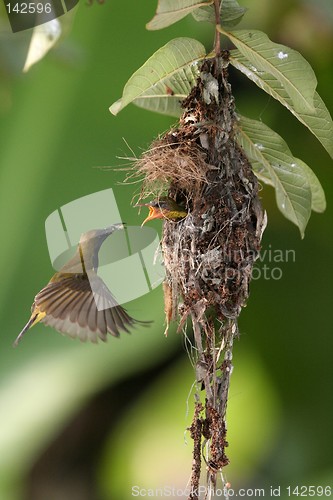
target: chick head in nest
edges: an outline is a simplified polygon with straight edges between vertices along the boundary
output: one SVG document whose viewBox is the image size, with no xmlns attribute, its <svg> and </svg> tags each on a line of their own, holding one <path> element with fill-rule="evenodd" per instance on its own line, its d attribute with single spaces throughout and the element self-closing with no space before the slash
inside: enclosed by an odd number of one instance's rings
<svg viewBox="0 0 333 500">
<path fill-rule="evenodd" d="M 142 226 L 147 222 L 151 220 L 158 219 L 166 219 L 175 221 L 180 220 L 187 216 L 187 211 L 183 207 L 179 205 L 172 199 L 166 196 L 164 196 L 144 204 L 138 206 L 147 206 L 149 209 L 149 213 L 147 218 L 143 221 Z"/>
</svg>

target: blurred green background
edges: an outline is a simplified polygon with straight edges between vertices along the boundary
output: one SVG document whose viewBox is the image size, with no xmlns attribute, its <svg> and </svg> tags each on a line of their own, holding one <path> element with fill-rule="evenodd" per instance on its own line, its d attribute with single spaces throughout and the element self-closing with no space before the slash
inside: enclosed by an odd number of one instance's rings
<svg viewBox="0 0 333 500">
<path fill-rule="evenodd" d="M 194 36 L 211 48 L 212 38 L 209 28 L 192 21 L 190 17 L 163 31 L 147 32 L 144 25 L 153 16 L 156 0 L 127 3 L 108 0 L 105 4 L 79 5 L 68 37 L 25 75 L 20 72 L 29 34 L 8 34 L 8 21 L 3 17 L 0 27 L 1 124 L 0 145 L 1 288 L 0 411 L 0 500 L 125 500 L 131 498 L 133 485 L 141 488 L 186 487 L 191 470 L 191 440 L 184 430 L 191 424 L 194 374 L 181 336 L 173 331 L 165 338 L 161 287 L 126 306 L 134 317 L 154 320 L 153 326 L 97 346 L 72 341 L 41 325 L 35 327 L 15 351 L 11 344 L 27 320 L 33 297 L 52 275 L 43 227 L 48 214 L 70 201 L 112 186 L 124 221 L 138 226 L 143 218 L 131 204 L 132 196 L 140 190 L 138 185 L 122 185 L 124 163 L 117 157 L 139 155 L 157 135 L 167 129 L 174 120 L 130 106 L 114 118 L 107 109 L 120 95 L 129 76 L 159 47 L 175 36 Z M 329 206 L 323 215 L 313 214 L 302 242 L 297 229 L 276 210 L 273 191 L 265 187 L 261 194 L 270 221 L 263 240 L 264 249 L 295 250 L 295 261 L 264 264 L 282 269 L 282 279 L 258 279 L 252 283 L 250 300 L 240 319 L 241 340 L 236 343 L 228 417 L 230 463 L 224 475 L 234 488 L 266 488 L 282 485 L 281 498 L 287 498 L 286 485 L 333 485 L 333 422 L 332 236 L 333 162 L 315 139 L 285 109 L 232 70 L 231 79 L 238 109 L 244 114 L 263 121 L 285 137 L 294 155 L 303 159 L 316 172 L 325 189 Z M 331 0 L 279 0 L 243 0 L 249 11 L 240 26 L 265 30 L 272 39 L 298 49 L 314 67 L 319 81 L 318 90 L 332 114 L 333 108 L 333 11 Z M 112 170 L 100 170 L 100 166 L 116 167 Z"/>
</svg>

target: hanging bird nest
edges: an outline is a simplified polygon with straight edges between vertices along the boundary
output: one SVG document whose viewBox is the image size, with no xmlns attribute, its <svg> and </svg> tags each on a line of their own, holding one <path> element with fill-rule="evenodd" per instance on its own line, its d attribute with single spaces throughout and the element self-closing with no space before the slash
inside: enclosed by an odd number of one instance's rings
<svg viewBox="0 0 333 500">
<path fill-rule="evenodd" d="M 145 174 L 143 194 L 157 181 L 168 184 L 167 193 L 169 197 L 186 208 L 188 215 L 178 222 L 166 219 L 163 226 L 162 249 L 166 273 L 164 287 L 167 324 L 172 319 L 177 321 L 181 329 L 189 316 L 192 320 L 196 357 L 195 361 L 197 381 L 203 385 L 205 392 L 205 403 L 203 407 L 198 395 L 193 423 L 190 429 L 194 442 L 192 477 L 192 488 L 198 487 L 201 459 L 200 444 L 203 437 L 209 446 L 207 465 L 209 482 L 215 485 L 216 475 L 228 462 L 225 451 L 227 445 L 225 416 L 230 378 L 233 340 L 238 333 L 237 319 L 247 300 L 253 265 L 259 254 L 262 234 L 267 222 L 258 197 L 258 183 L 247 158 L 235 139 L 237 131 L 237 117 L 234 110 L 234 100 L 227 78 L 228 53 L 221 57 L 205 61 L 197 84 L 183 104 L 184 112 L 177 128 L 170 131 L 153 143 L 152 147 L 138 162 L 139 171 Z"/>
<path fill-rule="evenodd" d="M 253 264 L 259 253 L 264 218 L 258 196 L 258 183 L 248 160 L 235 140 L 235 127 L 237 120 L 234 110 L 234 100 L 226 76 L 225 63 L 220 59 L 208 61 L 204 64 L 199 82 L 183 104 L 185 111 L 180 120 L 179 127 L 170 131 L 153 143 L 151 147 L 137 162 L 136 167 L 145 176 L 142 197 L 152 190 L 156 182 L 168 187 L 168 195 L 188 209 L 188 216 L 180 222 L 164 221 L 162 248 L 167 275 L 166 281 L 170 289 L 173 307 L 172 316 L 176 320 L 179 300 L 184 303 L 183 312 L 187 313 L 200 302 L 203 313 L 210 308 L 214 309 L 217 318 L 222 321 L 226 318 L 237 318 L 248 297 L 248 286 L 251 276 Z"/>
</svg>

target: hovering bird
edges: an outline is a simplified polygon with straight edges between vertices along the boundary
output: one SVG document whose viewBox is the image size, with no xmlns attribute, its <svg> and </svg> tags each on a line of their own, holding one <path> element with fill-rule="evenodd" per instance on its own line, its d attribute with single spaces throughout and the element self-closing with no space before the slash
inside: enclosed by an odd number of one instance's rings
<svg viewBox="0 0 333 500">
<path fill-rule="evenodd" d="M 138 323 L 150 323 L 137 321 L 128 315 L 124 308 L 119 305 L 101 278 L 97 275 L 98 265 L 98 254 L 103 241 L 116 230 L 123 228 L 123 224 L 115 224 L 103 229 L 91 230 L 81 235 L 75 255 L 54 275 L 46 286 L 36 295 L 31 309 L 32 313 L 29 320 L 18 336 L 14 344 L 16 346 L 27 331 L 36 324 L 40 322 L 74 338 L 78 338 L 82 341 L 88 340 L 95 343 L 99 339 L 106 342 L 108 333 L 118 338 L 121 330 L 129 332 L 128 328 Z"/>
<path fill-rule="evenodd" d="M 149 209 L 149 214 L 147 218 L 143 221 L 142 226 L 147 222 L 154 219 L 166 219 L 176 221 L 183 219 L 187 216 L 187 212 L 184 208 L 180 206 L 172 199 L 168 197 L 162 197 L 140 206 L 147 206 Z"/>
</svg>

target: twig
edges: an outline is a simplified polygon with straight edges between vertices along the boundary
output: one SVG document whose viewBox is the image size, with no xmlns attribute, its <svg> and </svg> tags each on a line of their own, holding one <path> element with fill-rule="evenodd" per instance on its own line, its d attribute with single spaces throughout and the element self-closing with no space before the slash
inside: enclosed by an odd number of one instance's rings
<svg viewBox="0 0 333 500">
<path fill-rule="evenodd" d="M 221 51 L 221 45 L 220 40 L 221 36 L 218 27 L 220 27 L 220 6 L 221 0 L 214 0 L 215 24 L 216 23 L 215 29 L 215 33 L 214 50 L 216 55 L 219 55 Z"/>
</svg>

